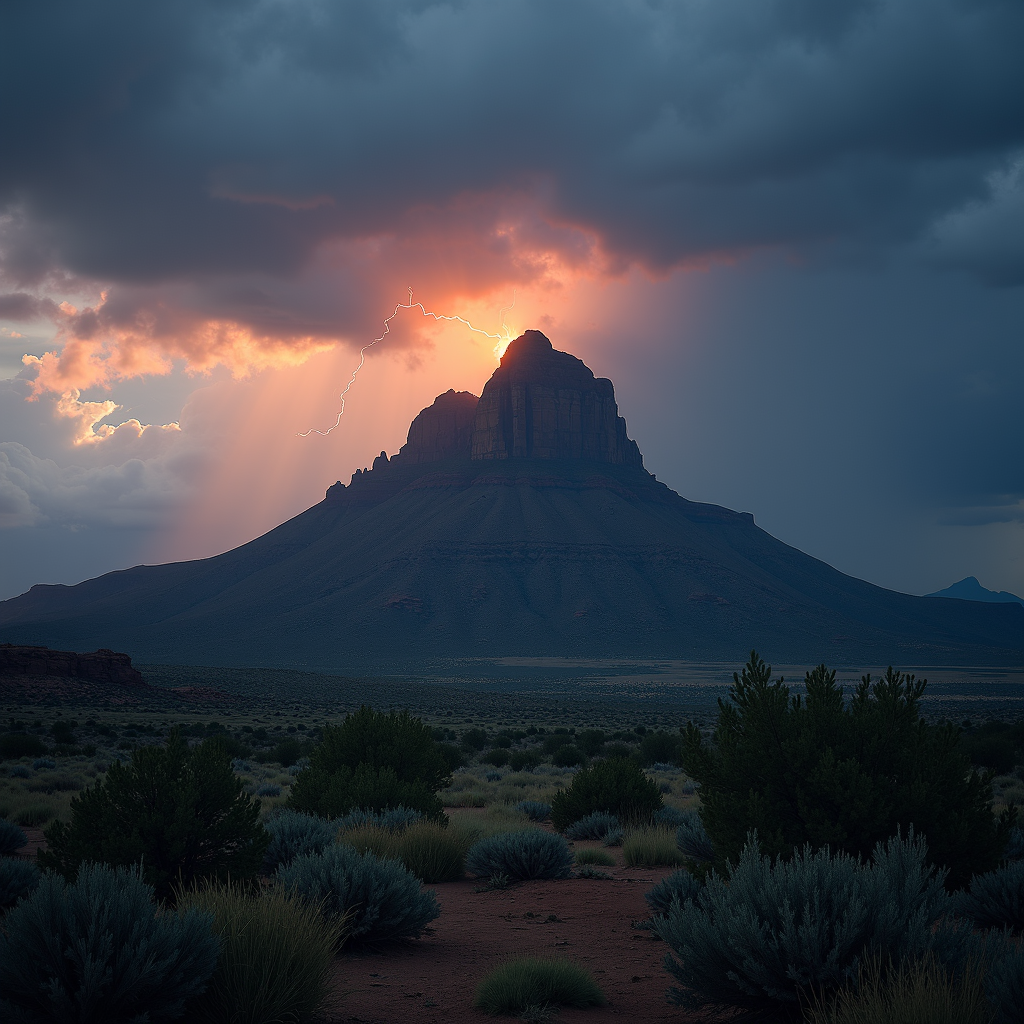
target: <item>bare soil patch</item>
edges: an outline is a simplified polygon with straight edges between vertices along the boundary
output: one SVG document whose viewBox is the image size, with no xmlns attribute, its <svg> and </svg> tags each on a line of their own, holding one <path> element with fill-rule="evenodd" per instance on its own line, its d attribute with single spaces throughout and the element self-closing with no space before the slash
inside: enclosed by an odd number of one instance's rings
<svg viewBox="0 0 1024 1024">
<path fill-rule="evenodd" d="M 431 933 L 421 939 L 377 952 L 344 955 L 338 960 L 333 988 L 338 999 L 330 1019 L 368 1024 L 458 1024 L 496 1020 L 471 1008 L 476 987 L 485 975 L 510 957 L 527 956 L 574 959 L 591 971 L 610 1002 L 606 1007 L 583 1010 L 563 1009 L 556 1019 L 566 1024 L 617 1020 L 683 1024 L 689 1015 L 667 1003 L 665 994 L 672 981 L 663 964 L 667 947 L 648 932 L 631 928 L 632 922 L 650 917 L 644 894 L 671 869 L 628 869 L 620 867 L 607 869 L 612 879 L 578 879 L 525 882 L 505 890 L 474 891 L 480 883 L 465 881 L 434 885 L 441 911 Z"/>
</svg>

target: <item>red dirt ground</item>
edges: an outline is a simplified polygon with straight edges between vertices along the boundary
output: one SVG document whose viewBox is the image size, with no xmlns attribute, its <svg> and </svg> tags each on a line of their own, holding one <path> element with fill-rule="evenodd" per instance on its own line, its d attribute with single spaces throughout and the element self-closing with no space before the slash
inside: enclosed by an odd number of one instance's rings
<svg viewBox="0 0 1024 1024">
<path fill-rule="evenodd" d="M 667 868 L 624 868 L 620 849 L 610 849 L 618 865 L 604 869 L 612 878 L 524 882 L 504 890 L 475 891 L 482 883 L 470 880 L 433 885 L 442 912 L 424 937 L 375 952 L 342 954 L 336 962 L 327 1021 L 335 1024 L 481 1024 L 509 1018 L 492 1018 L 472 1008 L 475 989 L 483 977 L 510 957 L 570 958 L 589 969 L 608 1000 L 608 1006 L 583 1010 L 563 1008 L 555 1018 L 556 1024 L 596 1024 L 618 1020 L 650 1024 L 685 1024 L 695 1018 L 667 1002 L 664 994 L 673 981 L 663 967 L 667 946 L 631 923 L 650 917 L 644 894 L 672 870 Z M 30 841 L 18 854 L 33 858 L 44 843 L 41 828 L 24 828 Z M 576 844 L 576 848 L 601 846 L 594 842 Z"/>
<path fill-rule="evenodd" d="M 556 1019 L 563 1024 L 587 1024 L 616 1019 L 656 1024 L 685 1024 L 689 1014 L 667 1003 L 665 994 L 672 981 L 663 965 L 667 947 L 648 932 L 632 929 L 631 922 L 650 917 L 644 894 L 671 869 L 624 869 L 619 849 L 611 851 L 620 865 L 601 869 L 612 875 L 612 880 L 579 879 L 525 882 L 506 890 L 473 892 L 481 883 L 466 881 L 433 885 L 442 913 L 433 923 L 432 935 L 376 953 L 343 955 L 338 962 L 333 988 L 338 998 L 329 1020 L 365 1024 L 479 1024 L 496 1019 L 471 1008 L 475 989 L 484 976 L 509 958 L 524 955 L 575 960 L 590 970 L 610 1003 L 601 1009 L 563 1009 Z"/>
</svg>

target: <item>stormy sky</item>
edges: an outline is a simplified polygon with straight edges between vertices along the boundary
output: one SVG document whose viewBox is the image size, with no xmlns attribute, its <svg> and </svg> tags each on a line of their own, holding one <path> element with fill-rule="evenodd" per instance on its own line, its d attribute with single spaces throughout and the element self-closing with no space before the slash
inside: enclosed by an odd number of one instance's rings
<svg viewBox="0 0 1024 1024">
<path fill-rule="evenodd" d="M 511 333 L 535 327 L 615 383 L 620 407 L 651 471 L 685 496 L 751 512 L 765 530 L 851 574 L 909 593 L 926 593 L 973 574 L 988 588 L 1024 594 L 1024 319 L 1024 6 L 1017 0 L 649 0 L 398 0 L 15 3 L 0 8 L 0 563 L 0 599 L 40 582 L 71 582 L 135 563 L 204 556 L 248 540 L 319 500 L 327 486 L 402 443 L 411 416 L 449 386 L 478 393 L 498 360 L 503 309 Z M 335 431 L 298 437 L 336 422 L 340 390 L 409 287 L 428 311 L 468 319 L 478 331 L 402 309 L 367 357 Z"/>
</svg>

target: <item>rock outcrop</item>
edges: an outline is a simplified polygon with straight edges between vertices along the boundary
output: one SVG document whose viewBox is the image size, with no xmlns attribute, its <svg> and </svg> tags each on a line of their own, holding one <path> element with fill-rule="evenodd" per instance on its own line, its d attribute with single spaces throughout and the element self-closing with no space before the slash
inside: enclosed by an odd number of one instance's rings
<svg viewBox="0 0 1024 1024">
<path fill-rule="evenodd" d="M 132 667 L 130 656 L 105 649 L 100 649 L 93 653 L 80 653 L 52 650 L 47 647 L 0 644 L 0 677 L 35 677 L 72 678 L 128 686 L 145 686 L 141 673 Z"/>
<path fill-rule="evenodd" d="M 644 464 L 637 444 L 627 437 L 625 420 L 619 417 L 611 380 L 596 377 L 582 361 L 567 353 L 554 350 L 549 340 L 540 331 L 529 330 L 511 343 L 487 384 L 477 405 L 472 441 L 472 459 L 573 459 L 640 467 Z"/>
<path fill-rule="evenodd" d="M 423 410 L 415 417 L 410 426 L 407 441 L 396 457 L 404 464 L 416 465 L 440 461 L 454 455 L 468 454 L 471 448 L 478 398 L 470 392 L 458 392 L 450 390 L 436 398 L 433 404 Z"/>
</svg>

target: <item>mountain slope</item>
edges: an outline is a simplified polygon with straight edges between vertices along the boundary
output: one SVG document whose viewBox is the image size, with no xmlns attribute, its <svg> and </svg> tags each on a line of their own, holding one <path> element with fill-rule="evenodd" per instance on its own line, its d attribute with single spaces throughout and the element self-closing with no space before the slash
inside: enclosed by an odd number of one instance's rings
<svg viewBox="0 0 1024 1024">
<path fill-rule="evenodd" d="M 962 600 L 996 603 L 1017 603 L 1024 606 L 1024 599 L 1005 591 L 995 592 L 984 588 L 975 576 L 969 576 L 945 589 L 925 596 L 929 597 L 950 598 Z"/>
<path fill-rule="evenodd" d="M 898 594 L 849 577 L 766 534 L 746 515 L 686 500 L 650 476 L 615 407 L 611 383 L 597 379 L 577 358 L 555 351 L 537 331 L 514 341 L 479 399 L 450 391 L 416 417 L 401 453 L 330 489 L 324 501 L 253 542 L 211 559 L 126 570 L 70 587 L 39 586 L 0 606 L 0 639 L 74 649 L 115 648 L 143 661 L 334 668 L 455 657 L 552 656 L 741 659 L 754 645 L 772 660 L 794 662 L 1017 665 L 1024 662 L 1024 607 L 938 600 Z"/>
</svg>

